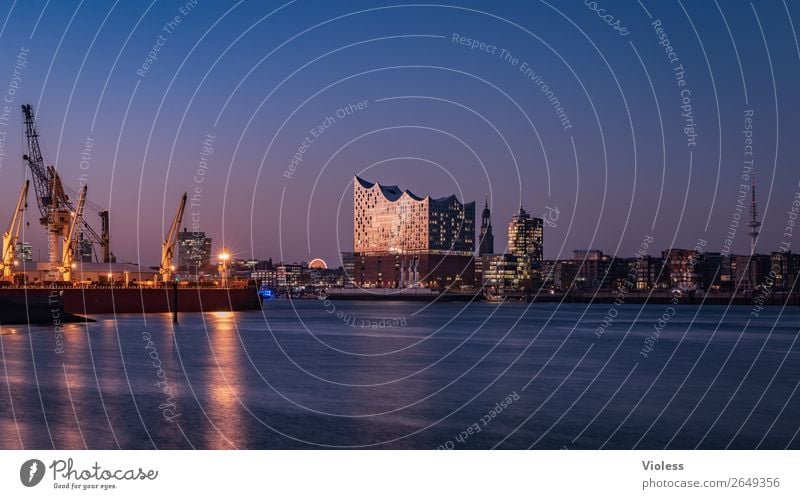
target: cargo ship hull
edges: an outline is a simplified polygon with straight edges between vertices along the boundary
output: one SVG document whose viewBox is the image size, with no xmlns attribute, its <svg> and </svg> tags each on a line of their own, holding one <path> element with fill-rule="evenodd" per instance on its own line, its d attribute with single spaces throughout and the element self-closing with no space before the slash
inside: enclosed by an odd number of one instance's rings
<svg viewBox="0 0 800 499">
<path fill-rule="evenodd" d="M 8 325 L 31 324 L 48 324 L 59 327 L 62 323 L 85 321 L 84 317 L 64 312 L 61 299 L 57 292 L 53 293 L 48 290 L 38 290 L 33 291 L 21 289 L 0 289 L 0 334 L 4 334 L 3 327 Z"/>
<path fill-rule="evenodd" d="M 204 312 L 254 310 L 260 308 L 260 299 L 254 289 L 179 288 L 177 294 L 177 307 L 174 301 L 174 290 L 165 288 L 153 289 L 101 289 L 88 288 L 64 290 L 63 296 L 64 310 L 69 313 L 80 314 L 134 313 L 158 313 L 171 312 L 177 308 L 178 312 Z"/>
<path fill-rule="evenodd" d="M 71 288 L 62 289 L 32 288 L 28 289 L 8 288 L 0 290 L 0 324 L 6 324 L 27 322 L 36 323 L 50 320 L 52 309 L 58 309 L 63 313 L 81 316 L 94 314 L 151 313 L 179 312 L 204 312 L 258 310 L 261 304 L 260 297 L 254 288 L 234 289 L 199 288 L 178 288 L 176 308 L 174 289 L 162 288 Z M 40 320 L 39 315 L 44 317 Z"/>
</svg>

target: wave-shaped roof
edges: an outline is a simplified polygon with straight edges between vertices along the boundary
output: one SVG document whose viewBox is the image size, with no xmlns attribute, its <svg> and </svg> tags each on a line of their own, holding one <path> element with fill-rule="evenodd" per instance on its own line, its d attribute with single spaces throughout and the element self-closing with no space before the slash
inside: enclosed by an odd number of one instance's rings
<svg viewBox="0 0 800 499">
<path fill-rule="evenodd" d="M 373 183 L 365 180 L 356 175 L 355 177 L 356 181 L 365 189 L 370 189 L 376 186 L 380 189 L 383 196 L 388 200 L 394 202 L 401 198 L 405 194 L 415 201 L 422 201 L 425 199 L 418 196 L 408 190 L 402 191 L 399 187 L 394 185 L 390 186 L 385 186 L 378 183 Z"/>
</svg>

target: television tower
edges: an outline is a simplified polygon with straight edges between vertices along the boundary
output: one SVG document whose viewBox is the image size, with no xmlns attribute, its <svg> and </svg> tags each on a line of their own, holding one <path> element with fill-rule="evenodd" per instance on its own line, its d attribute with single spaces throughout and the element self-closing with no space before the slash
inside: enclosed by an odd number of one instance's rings
<svg viewBox="0 0 800 499">
<path fill-rule="evenodd" d="M 750 214 L 751 214 L 751 220 L 746 225 L 751 229 L 749 233 L 751 240 L 751 255 L 754 255 L 756 251 L 756 244 L 759 233 L 759 228 L 761 225 L 757 218 L 757 208 L 755 188 L 755 178 L 754 175 L 751 187 L 751 192 L 752 198 Z"/>
</svg>

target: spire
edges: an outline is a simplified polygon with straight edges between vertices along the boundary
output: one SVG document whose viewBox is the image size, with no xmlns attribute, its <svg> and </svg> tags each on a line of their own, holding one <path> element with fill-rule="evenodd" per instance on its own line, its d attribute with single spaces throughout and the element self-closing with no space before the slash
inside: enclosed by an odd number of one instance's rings
<svg viewBox="0 0 800 499">
<path fill-rule="evenodd" d="M 759 228 L 761 224 L 758 220 L 757 204 L 756 199 L 756 192 L 755 177 L 753 173 L 752 179 L 751 192 L 752 199 L 751 204 L 751 220 L 746 224 L 751 230 L 749 234 L 751 238 L 751 255 L 755 253 L 757 240 L 759 233 Z"/>
<path fill-rule="evenodd" d="M 494 240 L 492 232 L 491 215 L 491 211 L 488 205 L 488 194 L 486 194 L 485 206 L 482 213 L 482 219 L 480 232 L 479 249 L 479 256 L 493 254 L 494 250 Z"/>
</svg>

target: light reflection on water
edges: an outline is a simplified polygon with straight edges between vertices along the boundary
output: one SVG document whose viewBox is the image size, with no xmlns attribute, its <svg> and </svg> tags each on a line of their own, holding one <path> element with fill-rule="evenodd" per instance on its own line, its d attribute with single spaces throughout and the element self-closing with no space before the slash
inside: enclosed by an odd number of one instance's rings
<svg viewBox="0 0 800 499">
<path fill-rule="evenodd" d="M 204 446 L 212 449 L 236 448 L 236 444 L 230 436 L 242 434 L 243 430 L 240 425 L 241 415 L 240 396 L 244 389 L 244 380 L 240 371 L 245 367 L 239 353 L 241 346 L 237 337 L 234 314 L 229 312 L 216 312 L 210 314 L 207 323 L 209 354 L 213 359 L 213 368 L 209 369 L 206 381 L 210 392 L 208 408 L 209 427 L 206 433 L 207 440 Z"/>
<path fill-rule="evenodd" d="M 799 447 L 800 399 L 790 396 L 800 380 L 798 349 L 790 350 L 800 325 L 800 311 L 788 308 L 777 322 L 779 308 L 766 310 L 741 334 L 750 310 L 745 307 L 730 310 L 722 323 L 723 307 L 705 307 L 692 323 L 697 308 L 681 306 L 646 360 L 639 353 L 663 307 L 649 305 L 636 321 L 639 306 L 622 306 L 613 326 L 599 339 L 593 333 L 607 311 L 608 305 L 550 305 L 486 305 L 440 304 L 418 313 L 419 303 L 339 303 L 335 306 L 360 322 L 342 322 L 317 301 L 272 301 L 261 312 L 182 314 L 176 327 L 168 314 L 141 316 L 99 316 L 96 324 L 64 326 L 64 352 L 56 354 L 52 327 L 3 328 L 0 403 L 0 448 L 268 448 L 378 446 L 408 448 L 433 448 L 455 438 L 514 390 L 521 397 L 461 447 L 489 448 L 502 441 L 504 447 L 526 448 L 533 443 L 548 448 L 630 447 L 641 438 L 641 448 L 661 448 L 672 438 L 672 447 L 755 447 L 761 439 L 765 448 Z M 378 324 L 386 317 L 404 317 L 403 327 L 359 327 L 352 324 Z M 172 403 L 178 416 L 168 421 L 162 409 Z"/>
</svg>

